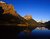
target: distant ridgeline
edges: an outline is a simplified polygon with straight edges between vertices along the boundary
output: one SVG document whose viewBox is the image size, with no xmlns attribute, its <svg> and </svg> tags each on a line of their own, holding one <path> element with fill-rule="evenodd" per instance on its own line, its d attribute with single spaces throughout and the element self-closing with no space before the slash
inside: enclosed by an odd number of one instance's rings
<svg viewBox="0 0 50 39">
<path fill-rule="evenodd" d="M 0 25 L 7 25 L 8 26 L 8 25 L 15 25 L 15 26 L 38 26 L 38 23 L 34 19 L 32 19 L 32 16 L 31 19 L 29 19 L 29 16 L 24 16 L 24 17 L 22 17 L 14 10 L 14 7 L 11 4 L 6 4 L 5 2 L 0 2 Z M 27 19 L 24 18 L 27 18 Z M 28 20 L 27 20 L 28 19 Z"/>
</svg>

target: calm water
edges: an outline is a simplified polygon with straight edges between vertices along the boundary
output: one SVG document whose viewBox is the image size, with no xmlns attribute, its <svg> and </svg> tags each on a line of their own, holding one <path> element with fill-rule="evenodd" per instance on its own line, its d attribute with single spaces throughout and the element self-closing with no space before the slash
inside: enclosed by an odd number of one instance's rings
<svg viewBox="0 0 50 39">
<path fill-rule="evenodd" d="M 34 36 L 47 36 L 45 37 L 50 36 L 50 30 L 34 30 L 30 33 Z"/>
<path fill-rule="evenodd" d="M 35 39 L 33 38 L 42 39 L 46 39 L 50 38 L 50 30 L 33 30 L 30 32 L 20 32 L 18 36 L 20 39 L 27 39 L 25 38 L 30 39 Z"/>
</svg>

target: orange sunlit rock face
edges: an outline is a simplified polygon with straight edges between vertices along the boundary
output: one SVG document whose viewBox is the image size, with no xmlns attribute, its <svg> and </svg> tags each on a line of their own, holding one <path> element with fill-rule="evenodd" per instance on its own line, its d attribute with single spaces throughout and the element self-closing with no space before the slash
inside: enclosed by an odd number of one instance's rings
<svg viewBox="0 0 50 39">
<path fill-rule="evenodd" d="M 5 3 L 0 2 L 0 6 L 3 8 L 4 12 L 3 14 L 12 14 L 13 16 L 17 16 L 16 12 L 15 12 L 14 8 L 11 4 L 9 5 Z"/>
<path fill-rule="evenodd" d="M 23 17 L 25 18 L 24 19 L 28 20 L 32 19 L 32 16 L 31 15 L 27 15 Z"/>
</svg>

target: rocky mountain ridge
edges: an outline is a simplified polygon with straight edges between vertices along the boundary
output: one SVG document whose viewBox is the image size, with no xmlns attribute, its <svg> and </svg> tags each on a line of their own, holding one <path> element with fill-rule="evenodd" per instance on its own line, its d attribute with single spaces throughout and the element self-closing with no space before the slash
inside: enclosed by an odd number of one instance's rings
<svg viewBox="0 0 50 39">
<path fill-rule="evenodd" d="M 9 24 L 7 23 L 12 24 L 17 24 L 15 25 L 20 24 L 21 27 L 22 25 L 21 24 L 28 26 L 37 26 L 37 22 L 33 19 L 32 20 L 32 16 L 25 16 L 23 17 L 18 14 L 14 9 L 13 5 L 10 4 L 10 5 L 4 2 L 0 2 L 0 11 L 1 9 L 0 13 L 1 11 L 2 13 L 1 12 L 2 16 L 0 16 L 0 20 L 1 18 L 0 23 L 3 24 Z M 3 10 L 4 10 L 4 11 L 3 12 Z M 1 20 L 2 20 L 2 21 L 1 22 Z M 3 23 L 3 21 L 4 21 L 4 22 Z"/>
</svg>

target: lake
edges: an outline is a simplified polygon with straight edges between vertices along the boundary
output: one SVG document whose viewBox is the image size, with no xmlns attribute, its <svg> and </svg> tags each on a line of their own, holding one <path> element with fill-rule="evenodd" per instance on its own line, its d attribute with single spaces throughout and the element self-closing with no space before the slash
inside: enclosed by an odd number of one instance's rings
<svg viewBox="0 0 50 39">
<path fill-rule="evenodd" d="M 30 32 L 21 32 L 18 34 L 18 38 L 21 39 L 35 39 L 33 38 L 38 39 L 46 39 L 50 38 L 50 30 L 33 30 Z"/>
</svg>

